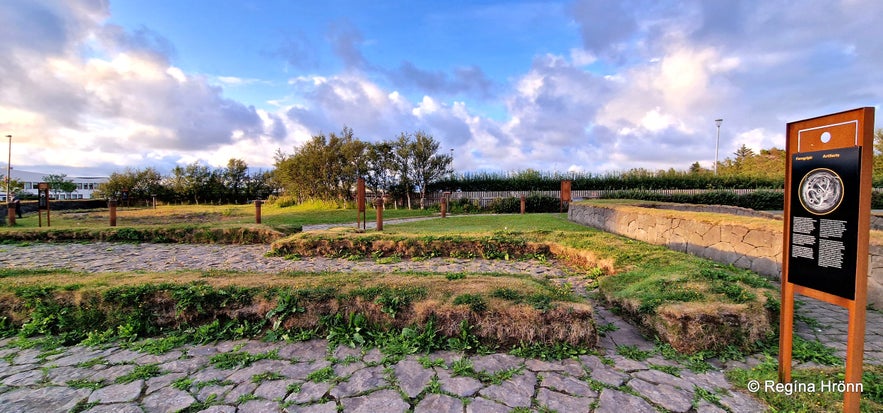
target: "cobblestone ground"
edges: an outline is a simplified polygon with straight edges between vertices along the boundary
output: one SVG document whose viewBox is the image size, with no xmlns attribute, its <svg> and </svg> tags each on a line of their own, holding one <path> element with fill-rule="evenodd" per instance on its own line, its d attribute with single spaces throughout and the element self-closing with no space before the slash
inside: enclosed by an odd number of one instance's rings
<svg viewBox="0 0 883 413">
<path fill-rule="evenodd" d="M 0 413 L 13 412 L 324 412 L 482 412 L 533 411 L 584 412 L 765 412 L 766 406 L 749 395 L 735 390 L 725 379 L 722 369 L 760 362 L 756 356 L 699 374 L 657 356 L 639 362 L 617 355 L 617 347 L 626 345 L 648 350 L 654 346 L 631 325 L 596 303 L 596 321 L 606 331 L 599 343 L 599 355 L 554 362 L 520 358 L 508 354 L 470 355 L 448 352 L 397 359 L 386 357 L 377 349 L 330 348 L 324 339 L 297 343 L 248 341 L 224 342 L 211 345 L 183 346 L 159 356 L 118 348 L 66 347 L 45 352 L 13 346 L 10 339 L 0 341 Z M 531 274 L 554 279 L 567 279 L 570 275 L 552 263 L 438 259 L 390 264 L 322 258 L 294 261 L 264 256 L 266 246 L 244 246 L 94 243 L 90 244 L 58 244 L 0 247 L 0 268 L 68 268 L 77 271 L 101 271 L 215 269 L 252 271 L 321 270 L 352 271 L 463 271 Z M 799 324 L 798 334 L 819 338 L 827 344 L 845 343 L 845 337 L 836 336 L 844 323 L 838 309 L 819 303 L 807 303 L 798 311 L 820 323 Z M 879 361 L 883 318 L 876 312 L 869 313 L 869 358 Z M 262 360 L 232 368 L 212 363 L 212 356 L 226 353 L 249 353 Z M 719 405 L 713 405 L 700 396 L 706 392 L 719 395 Z M 661 370 L 678 371 L 678 377 Z"/>
</svg>

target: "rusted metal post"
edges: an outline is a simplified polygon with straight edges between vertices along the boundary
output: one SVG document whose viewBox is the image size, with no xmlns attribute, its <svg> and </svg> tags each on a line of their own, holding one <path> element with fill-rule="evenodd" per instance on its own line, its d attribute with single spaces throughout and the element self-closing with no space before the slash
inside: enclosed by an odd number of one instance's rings
<svg viewBox="0 0 883 413">
<path fill-rule="evenodd" d="M 257 224 L 261 224 L 261 210 L 262 200 L 258 199 L 254 201 L 255 205 L 255 223 Z"/>
<path fill-rule="evenodd" d="M 108 200 L 109 212 L 109 225 L 114 228 L 117 224 L 117 204 L 116 200 Z M 48 213 L 47 215 L 47 224 L 48 222 Z"/>
<path fill-rule="evenodd" d="M 13 202 L 7 202 L 8 220 L 8 225 L 13 227 L 16 223 L 15 207 Z"/>
<path fill-rule="evenodd" d="M 526 208 L 526 197 L 523 195 L 521 195 L 520 198 L 520 212 L 523 216 L 525 214 Z"/>
<path fill-rule="evenodd" d="M 442 197 L 440 201 L 440 206 L 441 218 L 446 218 L 447 210 L 447 199 L 446 197 Z"/>
<path fill-rule="evenodd" d="M 374 201 L 376 212 L 376 231 L 383 231 L 383 212 L 384 204 L 382 198 L 379 198 Z"/>
</svg>

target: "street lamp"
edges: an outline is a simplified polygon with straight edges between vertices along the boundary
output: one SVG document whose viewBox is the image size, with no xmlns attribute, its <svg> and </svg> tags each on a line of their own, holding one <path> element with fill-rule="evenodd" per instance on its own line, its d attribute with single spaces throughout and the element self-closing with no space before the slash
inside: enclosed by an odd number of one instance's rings
<svg viewBox="0 0 883 413">
<path fill-rule="evenodd" d="M 451 179 L 453 179 L 454 171 L 453 165 L 454 155 L 454 150 L 455 149 L 451 148 L 450 151 L 451 164 L 450 162 L 451 170 Z"/>
<path fill-rule="evenodd" d="M 720 127 L 723 121 L 723 119 L 717 119 L 716 118 L 715 123 L 717 127 L 717 135 L 715 151 L 714 172 L 715 175 L 717 175 L 718 169 L 718 155 L 720 135 Z"/>
<path fill-rule="evenodd" d="M 9 141 L 8 157 L 6 177 L 6 199 L 7 203 L 11 203 L 10 190 L 10 182 L 11 176 L 10 178 L 11 164 L 11 145 L 12 135 L 6 135 Z"/>
</svg>

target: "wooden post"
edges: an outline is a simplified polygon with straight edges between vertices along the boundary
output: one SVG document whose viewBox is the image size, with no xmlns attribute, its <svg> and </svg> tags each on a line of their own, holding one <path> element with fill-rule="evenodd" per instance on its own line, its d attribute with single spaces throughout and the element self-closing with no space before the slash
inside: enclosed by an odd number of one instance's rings
<svg viewBox="0 0 883 413">
<path fill-rule="evenodd" d="M 254 201 L 255 205 L 255 223 L 257 224 L 261 224 L 262 218 L 261 214 L 261 210 L 262 200 L 258 199 Z"/>
<path fill-rule="evenodd" d="M 446 197 L 442 197 L 440 201 L 440 204 L 441 218 L 446 218 L 447 208 L 447 199 Z"/>
<path fill-rule="evenodd" d="M 560 201 L 560 212 L 564 212 L 566 208 L 572 200 L 571 195 L 571 180 L 561 180 Z"/>
<path fill-rule="evenodd" d="M 114 228 L 117 224 L 117 204 L 116 200 L 108 200 L 109 212 L 109 225 Z M 48 222 L 48 212 L 47 214 L 47 224 Z"/>
<path fill-rule="evenodd" d="M 376 231 L 383 231 L 383 212 L 384 204 L 382 198 L 379 198 L 374 201 L 376 212 Z"/>
<path fill-rule="evenodd" d="M 526 208 L 526 197 L 523 195 L 521 195 L 520 200 L 520 212 L 523 216 L 525 214 Z"/>
</svg>

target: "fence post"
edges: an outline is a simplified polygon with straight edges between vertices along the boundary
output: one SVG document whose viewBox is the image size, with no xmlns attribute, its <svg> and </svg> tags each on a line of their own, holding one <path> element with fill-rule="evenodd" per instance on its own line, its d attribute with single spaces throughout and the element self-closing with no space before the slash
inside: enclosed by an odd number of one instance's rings
<svg viewBox="0 0 883 413">
<path fill-rule="evenodd" d="M 520 212 L 523 216 L 525 214 L 526 208 L 526 200 L 525 195 L 521 195 L 520 198 Z"/>
<path fill-rule="evenodd" d="M 262 217 L 261 210 L 262 201 L 259 199 L 254 200 L 255 206 L 255 223 L 257 224 L 261 224 Z"/>
</svg>

